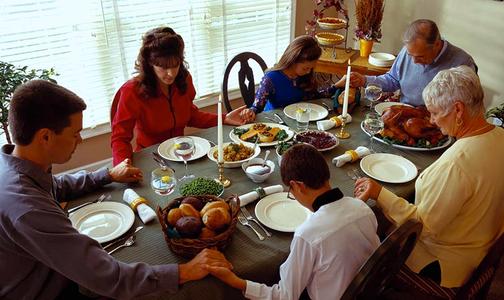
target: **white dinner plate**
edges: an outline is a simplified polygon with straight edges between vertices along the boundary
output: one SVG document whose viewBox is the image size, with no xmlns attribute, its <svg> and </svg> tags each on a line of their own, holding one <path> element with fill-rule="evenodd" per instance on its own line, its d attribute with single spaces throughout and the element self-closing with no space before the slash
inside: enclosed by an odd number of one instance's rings
<svg viewBox="0 0 504 300">
<path fill-rule="evenodd" d="M 306 108 L 306 106 L 310 108 L 310 121 L 315 121 L 323 119 L 328 115 L 328 113 L 327 109 L 322 106 L 316 104 L 303 102 L 299 102 L 301 103 L 296 103 L 286 106 L 283 111 L 286 116 L 290 118 L 295 120 L 296 118 L 296 110 L 298 109 L 298 105 L 305 106 Z"/>
<path fill-rule="evenodd" d="M 119 237 L 128 231 L 134 223 L 135 216 L 131 208 L 123 203 L 113 202 L 102 202 L 88 205 L 76 211 L 69 216 L 73 227 L 77 229 L 81 234 L 87 235 L 100 243 L 107 242 Z"/>
<path fill-rule="evenodd" d="M 266 123 L 262 122 L 260 123 L 264 124 L 269 127 L 277 127 L 281 129 L 285 130 L 288 136 L 282 141 L 286 141 L 291 140 L 295 133 L 287 126 L 274 123 Z M 229 134 L 230 139 L 234 142 L 237 143 L 243 142 L 238 135 L 234 134 L 232 129 Z M 280 141 L 277 140 L 272 142 L 266 143 L 258 142 L 258 144 L 256 145 L 263 146 L 273 146 L 277 145 Z M 250 123 L 252 124 L 248 124 L 236 127 L 237 128 L 245 128 L 247 129 L 251 127 L 255 124 L 258 124 L 256 123 Z"/>
<path fill-rule="evenodd" d="M 399 102 L 383 102 L 376 104 L 374 107 L 375 111 L 380 115 L 382 115 L 385 109 L 392 106 L 406 106 L 413 107 L 411 105 Z"/>
<path fill-rule="evenodd" d="M 167 140 L 161 143 L 158 148 L 158 153 L 164 158 L 171 161 L 182 162 L 183 160 L 179 158 L 179 157 L 175 155 L 175 149 L 174 145 L 175 143 L 176 137 Z M 199 159 L 207 154 L 211 146 L 208 140 L 200 137 L 194 136 L 189 136 L 194 140 L 195 150 L 193 155 L 188 161 Z"/>
<path fill-rule="evenodd" d="M 237 168 L 242 166 L 242 163 L 249 161 L 259 155 L 261 151 L 261 147 L 255 147 L 254 153 L 253 153 L 247 158 L 242 160 L 234 161 L 224 161 L 223 167 L 226 168 Z M 217 152 L 218 154 L 218 146 L 214 146 L 208 151 L 207 155 L 209 159 L 217 163 L 217 159 L 212 155 Z M 240 143 L 236 143 L 234 144 L 242 144 L 247 147 L 254 149 L 254 144 L 252 143 L 245 142 L 241 141 Z M 225 148 L 232 143 L 227 142 L 223 144 L 223 148 Z"/>
<path fill-rule="evenodd" d="M 417 175 L 417 168 L 412 162 L 402 156 L 386 153 L 374 153 L 376 154 L 371 154 L 361 159 L 360 166 L 364 173 L 377 180 L 389 183 L 404 183 L 413 180 Z"/>
<path fill-rule="evenodd" d="M 286 191 L 281 193 L 277 193 L 271 194 L 261 199 L 257 204 L 255 208 L 255 213 L 258 220 L 266 226 L 272 229 L 284 232 L 294 232 L 298 226 L 302 224 L 312 213 L 312 212 L 300 204 L 295 200 L 288 199 Z"/>
<path fill-rule="evenodd" d="M 453 138 L 449 136 L 447 140 L 442 144 L 435 147 L 428 148 L 420 147 L 409 146 L 397 144 L 391 144 L 394 147 L 399 149 L 417 151 L 433 151 L 443 149 L 449 146 L 450 146 L 453 141 Z M 381 138 L 374 136 L 373 139 L 387 145 L 391 145 L 390 144 L 390 143 Z M 364 125 L 364 121 L 361 122 L 361 127 L 362 131 L 366 133 L 370 137 L 370 133 L 365 129 Z"/>
</svg>

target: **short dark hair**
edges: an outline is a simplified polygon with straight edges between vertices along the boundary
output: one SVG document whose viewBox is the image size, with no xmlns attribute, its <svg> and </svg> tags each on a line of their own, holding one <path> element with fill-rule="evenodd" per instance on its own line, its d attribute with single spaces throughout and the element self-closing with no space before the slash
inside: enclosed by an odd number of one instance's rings
<svg viewBox="0 0 504 300">
<path fill-rule="evenodd" d="M 15 91 L 11 100 L 8 119 L 10 131 L 12 135 L 14 143 L 21 145 L 27 145 L 31 143 L 36 132 L 43 128 L 47 128 L 58 134 L 66 127 L 70 126 L 70 115 L 80 112 L 86 109 L 86 104 L 79 96 L 67 89 L 61 86 L 45 80 L 32 80 L 19 86 Z"/>
<path fill-rule="evenodd" d="M 291 180 L 300 181 L 310 188 L 317 189 L 323 186 L 330 178 L 330 173 L 329 168 L 322 154 L 313 146 L 306 144 L 297 144 L 288 149 L 282 156 L 281 167 L 280 165 L 282 182 L 288 186 Z"/>
</svg>

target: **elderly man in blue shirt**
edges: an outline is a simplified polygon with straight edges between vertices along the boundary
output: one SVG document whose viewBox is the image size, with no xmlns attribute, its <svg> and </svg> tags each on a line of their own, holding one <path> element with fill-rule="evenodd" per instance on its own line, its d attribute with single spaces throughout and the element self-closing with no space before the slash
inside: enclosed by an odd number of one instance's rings
<svg viewBox="0 0 504 300">
<path fill-rule="evenodd" d="M 404 45 L 388 73 L 378 76 L 365 76 L 361 74 L 353 72 L 351 75 L 351 85 L 355 87 L 361 87 L 373 83 L 379 84 L 384 92 L 393 92 L 400 89 L 401 93 L 400 102 L 416 106 L 425 105 L 422 98 L 422 92 L 427 84 L 430 82 L 439 71 L 462 65 L 467 65 L 477 72 L 477 67 L 472 57 L 463 50 L 442 39 L 437 26 L 433 21 L 425 19 L 420 19 L 411 23 L 404 34 Z"/>
</svg>

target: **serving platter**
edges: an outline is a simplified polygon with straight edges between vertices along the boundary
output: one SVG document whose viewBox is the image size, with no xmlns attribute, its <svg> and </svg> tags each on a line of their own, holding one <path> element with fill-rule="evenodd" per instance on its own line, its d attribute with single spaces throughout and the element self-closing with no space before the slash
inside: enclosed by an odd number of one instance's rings
<svg viewBox="0 0 504 300">
<path fill-rule="evenodd" d="M 261 124 L 265 124 L 268 127 L 277 127 L 284 130 L 287 134 L 286 138 L 282 140 L 276 140 L 272 142 L 258 142 L 257 145 L 263 147 L 270 146 L 274 146 L 278 145 L 280 141 L 287 141 L 293 138 L 293 137 L 295 133 L 287 126 L 274 123 L 269 123 L 261 122 Z M 231 130 L 229 134 L 230 139 L 235 143 L 246 142 L 246 141 L 241 140 L 239 135 L 237 135 Z M 248 129 L 258 123 L 250 123 L 252 124 L 248 124 L 236 127 L 236 128 L 241 129 Z"/>
<path fill-rule="evenodd" d="M 433 147 L 429 148 L 423 147 L 417 147 L 391 143 L 377 136 L 373 136 L 373 139 L 387 145 L 391 145 L 393 147 L 404 150 L 421 151 L 434 151 L 446 148 L 450 146 L 454 139 L 452 137 L 448 137 L 446 141 L 440 145 Z M 361 125 L 361 130 L 369 136 L 371 136 L 371 134 L 366 130 L 364 126 L 364 122 L 362 121 L 360 127 Z"/>
</svg>

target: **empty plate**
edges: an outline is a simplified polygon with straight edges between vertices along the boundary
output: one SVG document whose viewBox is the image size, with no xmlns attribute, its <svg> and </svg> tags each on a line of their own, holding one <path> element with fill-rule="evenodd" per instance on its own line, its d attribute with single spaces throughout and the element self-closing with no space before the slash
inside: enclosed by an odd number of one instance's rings
<svg viewBox="0 0 504 300">
<path fill-rule="evenodd" d="M 284 108 L 284 114 L 288 117 L 292 119 L 296 120 L 296 109 L 297 111 L 299 105 L 299 107 L 308 107 L 311 109 L 310 112 L 310 121 L 315 121 L 323 119 L 328 115 L 328 113 L 327 109 L 322 106 L 316 104 L 303 102 L 293 104 L 289 105 Z"/>
<path fill-rule="evenodd" d="M 385 153 L 376 153 L 363 157 L 360 163 L 360 166 L 364 173 L 373 178 L 380 181 L 390 183 L 404 183 L 413 180 L 417 175 L 417 168 L 411 161 L 401 156 Z"/>
<path fill-rule="evenodd" d="M 309 209 L 301 205 L 298 201 L 289 199 L 288 200 L 286 192 L 271 194 L 261 199 L 257 204 L 255 208 L 255 213 L 259 221 L 266 226 L 272 229 L 284 232 L 294 232 L 298 226 L 302 224 L 312 213 Z"/>
<path fill-rule="evenodd" d="M 178 162 L 184 161 L 179 157 L 175 155 L 175 146 L 174 148 L 176 137 L 174 137 L 163 142 L 159 145 L 158 149 L 158 153 L 164 158 L 168 160 Z M 195 160 L 207 155 L 207 154 L 211 147 L 209 141 L 203 138 L 195 136 L 188 136 L 193 139 L 194 143 L 194 154 L 187 160 L 190 161 Z"/>
<path fill-rule="evenodd" d="M 73 226 L 75 228 L 82 234 L 88 235 L 90 237 L 101 243 L 107 242 L 119 237 L 128 231 L 134 223 L 135 216 L 131 208 L 124 204 L 116 202 L 103 202 L 99 203 L 93 203 L 78 210 L 69 216 Z"/>
</svg>

